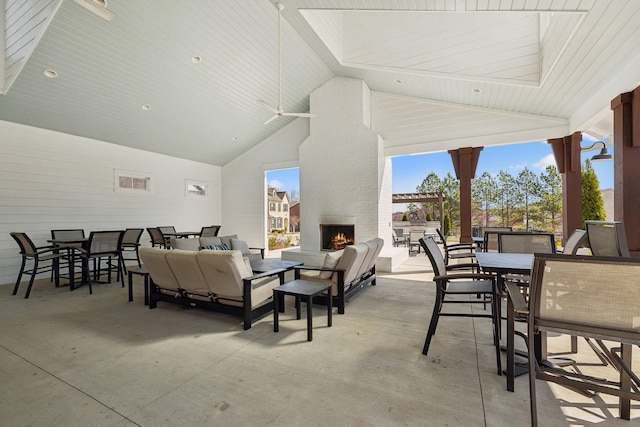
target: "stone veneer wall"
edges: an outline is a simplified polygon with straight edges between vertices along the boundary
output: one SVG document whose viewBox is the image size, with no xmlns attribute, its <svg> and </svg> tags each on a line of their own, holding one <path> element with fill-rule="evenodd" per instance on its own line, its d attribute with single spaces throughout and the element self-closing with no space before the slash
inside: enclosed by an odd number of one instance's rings
<svg viewBox="0 0 640 427">
<path fill-rule="evenodd" d="M 390 227 L 391 211 L 391 162 L 384 158 L 383 139 L 370 129 L 371 114 L 369 89 L 363 81 L 345 78 L 334 78 L 310 94 L 311 112 L 317 115 L 310 120 L 310 136 L 299 148 L 301 207 L 301 251 L 320 251 L 320 235 L 319 224 L 324 223 L 354 223 L 356 241 L 361 242 L 378 236 L 384 238 L 386 245 L 391 245 Z"/>
</svg>

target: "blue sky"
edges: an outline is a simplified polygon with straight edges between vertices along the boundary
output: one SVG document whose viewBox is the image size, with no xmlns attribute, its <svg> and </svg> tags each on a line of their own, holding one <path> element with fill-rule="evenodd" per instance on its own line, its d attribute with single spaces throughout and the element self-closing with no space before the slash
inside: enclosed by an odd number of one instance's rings
<svg viewBox="0 0 640 427">
<path fill-rule="evenodd" d="M 515 176 L 525 167 L 539 175 L 548 165 L 555 164 L 550 146 L 547 141 L 497 146 L 487 146 L 482 150 L 475 176 L 479 176 L 485 171 L 496 175 L 501 169 Z M 446 152 L 394 157 L 392 161 L 392 189 L 393 193 L 406 193 L 415 192 L 416 188 L 429 173 L 434 172 L 443 178 L 448 173 L 454 174 L 450 155 Z M 267 182 L 282 191 L 299 190 L 299 173 L 298 168 L 267 172 Z M 613 188 L 613 161 L 591 162 L 600 183 L 600 189 Z M 600 152 L 596 150 L 582 153 L 582 161 Z M 585 135 L 582 144 L 583 148 L 596 140 Z"/>
</svg>

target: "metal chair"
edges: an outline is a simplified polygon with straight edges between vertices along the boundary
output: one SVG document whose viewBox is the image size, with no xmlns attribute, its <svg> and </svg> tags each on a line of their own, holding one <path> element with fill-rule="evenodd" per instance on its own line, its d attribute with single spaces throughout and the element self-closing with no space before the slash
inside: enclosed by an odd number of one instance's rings
<svg viewBox="0 0 640 427">
<path fill-rule="evenodd" d="M 628 257 L 630 256 L 626 238 L 625 226 L 623 222 L 615 221 L 611 222 L 601 221 L 586 221 L 585 224 L 590 248 L 593 255 L 598 256 L 619 256 Z"/>
<path fill-rule="evenodd" d="M 413 247 L 417 247 L 417 252 L 420 253 L 421 248 L 420 239 L 424 237 L 425 237 L 424 230 L 410 230 L 409 235 L 408 246 L 409 244 L 409 252 L 412 252 Z"/>
<path fill-rule="evenodd" d="M 20 253 L 22 257 L 22 261 L 19 274 L 12 294 L 16 296 L 21 280 L 23 274 L 30 274 L 30 278 L 27 290 L 25 295 L 25 299 L 29 298 L 33 283 L 36 275 L 40 273 L 49 272 L 53 272 L 55 285 L 59 287 L 59 262 L 62 255 L 58 251 L 57 246 L 48 246 L 36 247 L 26 233 L 18 232 L 11 232 L 10 234 L 17 243 L 20 249 Z M 33 265 L 31 269 L 25 269 L 27 261 L 32 261 Z"/>
<path fill-rule="evenodd" d="M 537 253 L 556 253 L 555 236 L 550 233 L 512 232 L 501 232 L 497 234 L 498 242 L 498 251 L 502 253 L 526 253 L 530 254 Z"/>
<path fill-rule="evenodd" d="M 454 269 L 459 265 L 446 266 L 441 252 L 437 244 L 431 236 L 427 236 L 420 239 L 420 243 L 430 260 L 434 274 L 433 280 L 436 285 L 436 298 L 422 354 L 427 355 L 432 337 L 435 333 L 439 317 L 444 316 L 472 317 L 487 318 L 492 319 L 493 341 L 496 353 L 496 360 L 498 375 L 502 375 L 499 335 L 499 326 L 500 318 L 497 304 L 498 296 L 495 277 L 490 274 L 471 273 L 467 272 L 455 274 Z M 470 298 L 479 294 L 491 296 L 490 314 L 473 312 L 467 313 L 457 311 L 447 312 L 442 311 L 444 304 L 486 304 L 484 299 L 479 300 Z M 460 296 L 469 296 L 461 300 Z"/>
<path fill-rule="evenodd" d="M 511 232 L 513 227 L 481 227 L 480 229 L 481 237 L 483 237 L 483 251 L 488 252 L 498 252 L 498 239 L 497 234 L 501 232 Z"/>
<path fill-rule="evenodd" d="M 170 241 L 172 237 L 177 237 L 174 235 L 176 231 L 174 226 L 161 226 L 156 228 L 161 232 L 164 242 L 164 247 L 168 249 L 171 248 Z"/>
<path fill-rule="evenodd" d="M 151 243 L 152 247 L 154 247 L 158 246 L 164 248 L 166 248 L 166 243 L 162 233 L 157 227 L 148 227 L 147 231 L 151 239 L 150 243 Z"/>
<path fill-rule="evenodd" d="M 211 225 L 213 226 L 208 226 L 202 227 L 200 235 L 200 237 L 216 237 L 218 234 L 221 227 L 220 225 Z"/>
<path fill-rule="evenodd" d="M 448 244 L 446 236 L 444 236 L 440 229 L 436 229 L 436 233 L 437 233 L 442 243 L 444 251 L 445 264 L 448 265 L 450 260 L 452 259 L 456 260 L 461 259 L 475 259 L 475 245 L 472 243 L 462 243 Z"/>
<path fill-rule="evenodd" d="M 121 249 L 123 265 L 126 274 L 127 270 L 125 261 L 136 261 L 140 269 L 142 266 L 139 256 L 139 249 L 140 245 L 139 241 L 144 230 L 141 228 L 127 228 L 124 232 L 122 239 Z M 127 255 L 131 255 L 131 257 L 127 257 Z"/>
<path fill-rule="evenodd" d="M 407 246 L 408 240 L 407 241 L 407 236 L 405 236 L 402 229 L 394 229 L 396 228 L 392 229 L 392 234 L 394 246 L 397 247 L 401 245 L 403 246 Z"/>
<path fill-rule="evenodd" d="M 586 230 L 580 229 L 575 229 L 569 237 L 566 242 L 562 250 L 557 251 L 567 255 L 576 255 L 578 250 L 583 246 L 587 238 L 587 234 Z"/>
<path fill-rule="evenodd" d="M 640 379 L 632 370 L 630 365 L 632 345 L 640 345 L 640 326 L 637 321 L 640 294 L 638 290 L 640 273 L 640 260 L 633 258 L 589 256 L 567 256 L 550 254 L 536 256 L 533 268 L 529 304 L 528 308 L 517 289 L 509 295 L 513 298 L 514 310 L 527 316 L 529 341 L 528 350 L 531 424 L 537 426 L 536 380 L 544 380 L 577 390 L 609 394 L 619 397 L 620 417 L 628 420 L 630 416 L 630 400 L 640 400 Z M 615 380 L 603 378 L 603 374 L 590 375 L 582 365 L 579 370 L 568 371 L 541 363 L 545 358 L 540 345 L 533 345 L 532 338 L 547 332 L 557 332 L 620 343 L 618 348 L 604 348 L 617 370 Z"/>
<path fill-rule="evenodd" d="M 123 230 L 117 230 L 115 231 L 94 231 L 90 233 L 87 245 L 85 249 L 79 249 L 80 258 L 82 262 L 83 281 L 89 285 L 90 295 L 92 292 L 92 282 L 98 282 L 102 272 L 107 272 L 107 283 L 111 283 L 112 273 L 115 269 L 117 273 L 116 280 L 120 280 L 123 288 L 124 286 L 124 277 L 121 246 L 122 247 Z M 102 269 L 101 262 L 103 258 L 106 258 L 106 267 Z M 93 261 L 93 270 L 90 270 L 89 265 L 90 261 Z"/>
<path fill-rule="evenodd" d="M 64 244 L 64 248 L 59 248 L 64 251 L 60 260 L 60 269 L 67 267 L 72 258 L 70 252 L 71 251 L 80 248 L 84 245 L 81 241 L 85 239 L 85 233 L 83 229 L 59 229 L 55 230 L 51 230 L 51 237 L 55 240 L 69 240 L 70 242 Z M 81 240 L 78 242 L 72 242 L 75 240 Z M 53 281 L 53 274 L 52 279 Z"/>
</svg>

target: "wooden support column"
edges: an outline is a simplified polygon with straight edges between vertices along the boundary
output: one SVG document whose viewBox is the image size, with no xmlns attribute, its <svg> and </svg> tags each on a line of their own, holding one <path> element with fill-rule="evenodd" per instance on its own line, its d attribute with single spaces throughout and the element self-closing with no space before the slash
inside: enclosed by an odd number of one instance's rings
<svg viewBox="0 0 640 427">
<path fill-rule="evenodd" d="M 640 86 L 631 92 L 621 94 L 610 102 L 614 117 L 613 139 L 614 143 L 614 220 L 624 222 L 629 249 L 633 256 L 640 256 L 640 122 Z"/>
<path fill-rule="evenodd" d="M 465 243 L 469 243 L 473 241 L 472 237 L 471 210 L 472 205 L 471 192 L 471 181 L 475 176 L 476 169 L 480 153 L 484 147 L 468 147 L 448 151 L 451 156 L 456 176 L 460 183 L 460 242 Z"/>
<path fill-rule="evenodd" d="M 551 144 L 557 167 L 562 177 L 562 186 L 563 208 L 562 218 L 563 222 L 563 244 L 575 229 L 583 227 L 582 222 L 582 200 L 581 177 L 581 163 L 580 159 L 581 149 L 580 144 L 582 140 L 581 132 L 574 132 L 573 134 L 562 138 L 549 139 L 547 142 Z"/>
</svg>

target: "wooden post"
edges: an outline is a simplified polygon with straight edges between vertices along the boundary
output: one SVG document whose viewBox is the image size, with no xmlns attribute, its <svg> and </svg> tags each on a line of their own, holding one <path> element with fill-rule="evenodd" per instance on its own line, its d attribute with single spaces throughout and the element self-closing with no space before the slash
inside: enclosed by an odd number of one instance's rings
<svg viewBox="0 0 640 427">
<path fill-rule="evenodd" d="M 575 229 L 582 228 L 582 204 L 580 146 L 582 139 L 581 132 L 574 132 L 573 134 L 562 138 L 549 139 L 547 142 L 551 144 L 557 167 L 562 177 L 563 211 L 562 215 L 563 225 L 563 244 Z"/>
<path fill-rule="evenodd" d="M 623 93 L 612 100 L 611 105 L 614 117 L 614 219 L 624 222 L 629 249 L 632 256 L 640 256 L 640 185 L 637 185 L 640 181 L 640 153 L 640 86 L 631 92 Z"/>
<path fill-rule="evenodd" d="M 460 242 L 465 243 L 470 243 L 474 240 L 472 238 L 471 215 L 472 210 L 471 195 L 471 179 L 475 178 L 475 173 L 480 153 L 484 147 L 468 147 L 455 150 L 449 150 L 452 160 L 457 179 L 460 181 Z"/>
</svg>

